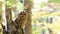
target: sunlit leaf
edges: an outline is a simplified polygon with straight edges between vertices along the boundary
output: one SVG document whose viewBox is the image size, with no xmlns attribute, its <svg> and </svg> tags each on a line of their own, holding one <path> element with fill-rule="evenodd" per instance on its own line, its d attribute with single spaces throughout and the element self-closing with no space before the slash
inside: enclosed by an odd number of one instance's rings
<svg viewBox="0 0 60 34">
<path fill-rule="evenodd" d="M 17 9 L 19 10 L 23 10 L 24 9 L 24 5 L 21 3 L 17 2 L 16 5 Z"/>
<path fill-rule="evenodd" d="M 49 2 L 60 3 L 60 0 L 49 0 Z"/>
</svg>

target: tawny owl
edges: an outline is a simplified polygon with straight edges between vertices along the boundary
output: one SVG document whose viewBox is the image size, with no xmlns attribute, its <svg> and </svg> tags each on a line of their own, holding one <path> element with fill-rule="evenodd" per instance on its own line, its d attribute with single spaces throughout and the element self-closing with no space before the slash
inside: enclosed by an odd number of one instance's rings
<svg viewBox="0 0 60 34">
<path fill-rule="evenodd" d="M 26 23 L 28 15 L 27 12 L 23 12 L 25 11 L 19 13 L 17 19 L 16 17 L 15 21 L 17 25 L 18 26 L 22 28 L 23 28 Z"/>
</svg>

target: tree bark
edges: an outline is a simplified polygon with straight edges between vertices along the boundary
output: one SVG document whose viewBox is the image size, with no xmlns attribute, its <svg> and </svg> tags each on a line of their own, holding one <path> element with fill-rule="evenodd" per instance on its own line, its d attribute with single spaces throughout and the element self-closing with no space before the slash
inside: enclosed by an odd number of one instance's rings
<svg viewBox="0 0 60 34">
<path fill-rule="evenodd" d="M 4 34 L 12 34 L 12 31 L 14 27 L 13 28 L 12 16 L 12 7 L 11 7 L 6 4 L 6 12 L 5 10 L 6 15 L 7 27 L 7 31 L 4 32 Z M 8 0 L 6 0 L 6 1 L 7 1 Z M 10 7 L 10 8 L 9 9 L 9 7 Z"/>
<path fill-rule="evenodd" d="M 31 23 L 31 15 L 32 14 L 28 13 L 28 17 L 27 22 L 25 26 L 25 34 L 32 34 L 32 31 L 31 26 L 32 28 Z M 29 10 L 28 9 L 28 11 L 29 11 Z"/>
<path fill-rule="evenodd" d="M 27 22 L 25 26 L 25 34 L 32 34 L 32 30 L 31 19 L 31 2 L 33 1 L 29 0 L 25 0 L 24 6 L 26 7 L 24 8 L 25 10 L 28 14 Z"/>
</svg>

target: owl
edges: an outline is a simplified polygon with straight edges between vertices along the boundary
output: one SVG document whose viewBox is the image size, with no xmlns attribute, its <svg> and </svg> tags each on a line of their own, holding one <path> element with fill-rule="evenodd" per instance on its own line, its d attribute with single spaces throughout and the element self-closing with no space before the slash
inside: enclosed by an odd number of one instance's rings
<svg viewBox="0 0 60 34">
<path fill-rule="evenodd" d="M 19 13 L 17 18 L 15 20 L 16 26 L 16 30 L 17 28 L 16 34 L 23 34 L 24 33 L 23 28 L 25 25 L 26 24 L 28 15 L 27 12 L 23 12 L 25 11 Z"/>
<path fill-rule="evenodd" d="M 21 28 L 23 28 L 25 26 L 27 19 L 28 15 L 27 12 L 23 12 L 25 11 L 19 13 L 17 19 L 16 17 L 15 21 L 18 27 L 19 26 Z"/>
</svg>

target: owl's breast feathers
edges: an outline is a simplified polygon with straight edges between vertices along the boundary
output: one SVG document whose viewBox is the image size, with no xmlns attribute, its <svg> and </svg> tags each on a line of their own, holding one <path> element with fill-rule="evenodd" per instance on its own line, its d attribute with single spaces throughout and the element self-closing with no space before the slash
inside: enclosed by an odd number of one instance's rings
<svg viewBox="0 0 60 34">
<path fill-rule="evenodd" d="M 15 20 L 16 24 L 21 27 L 24 27 L 25 23 L 26 25 L 27 17 L 27 13 L 23 12 L 21 12 Z"/>
</svg>

